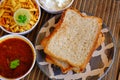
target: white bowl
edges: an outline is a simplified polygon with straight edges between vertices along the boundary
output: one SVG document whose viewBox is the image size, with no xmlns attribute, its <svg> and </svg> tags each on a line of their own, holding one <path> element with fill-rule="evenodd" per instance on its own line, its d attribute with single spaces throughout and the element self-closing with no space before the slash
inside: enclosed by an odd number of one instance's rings
<svg viewBox="0 0 120 80">
<path fill-rule="evenodd" d="M 28 30 L 21 32 L 17 32 L 19 33 L 12 32 L 7 30 L 1 26 L 0 27 L 1 29 L 7 33 L 17 34 L 24 35 L 29 33 L 35 28 L 39 21 L 41 16 L 41 10 L 38 3 L 35 1 L 35 2 L 37 5 L 39 10 L 39 14 L 37 22 L 33 25 L 35 26 L 32 26 L 32 28 Z M 0 3 L 1 4 L 4 0 L 2 0 Z"/>
<path fill-rule="evenodd" d="M 41 2 L 39 1 L 41 0 L 36 0 L 40 7 L 43 9 L 47 12 L 52 14 L 56 14 L 61 13 L 66 9 L 68 8 L 73 4 L 74 0 L 71 1 L 69 5 L 68 4 L 65 8 L 58 10 L 50 10 L 43 6 Z M 52 5 L 51 4 L 51 6 L 52 6 Z"/>
<path fill-rule="evenodd" d="M 35 64 L 36 58 L 36 52 L 34 47 L 31 41 L 25 37 L 21 35 L 14 34 L 11 34 L 7 35 L 0 37 L 0 43 L 5 40 L 11 39 L 12 38 L 16 38 L 20 39 L 24 41 L 31 47 L 33 54 L 33 61 L 31 66 L 27 72 L 23 75 L 19 77 L 15 78 L 10 78 L 4 77 L 0 75 L 0 80 L 2 79 L 3 80 L 19 80 L 23 78 L 29 74 L 33 68 Z"/>
</svg>

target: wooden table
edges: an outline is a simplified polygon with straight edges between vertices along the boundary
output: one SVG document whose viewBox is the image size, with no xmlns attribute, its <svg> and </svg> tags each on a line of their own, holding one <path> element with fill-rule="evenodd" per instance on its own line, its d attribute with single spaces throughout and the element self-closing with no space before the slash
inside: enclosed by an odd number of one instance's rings
<svg viewBox="0 0 120 80">
<path fill-rule="evenodd" d="M 75 0 L 72 6 L 72 7 L 76 8 L 81 11 L 84 11 L 85 12 L 101 18 L 102 18 L 105 24 L 111 29 L 112 33 L 112 34 L 115 38 L 117 49 L 115 57 L 114 65 L 113 63 L 112 67 L 108 73 L 102 80 L 117 80 L 118 78 L 118 72 L 120 72 L 120 0 Z M 49 19 L 54 16 L 56 15 L 50 14 L 48 13 L 43 10 L 41 10 L 42 14 L 41 12 L 41 18 L 38 25 L 36 27 L 33 31 L 26 35 L 25 36 L 30 39 L 33 43 L 34 44 L 36 37 L 38 33 L 41 28 L 42 25 Z M 44 74 L 39 68 L 36 63 L 33 69 L 29 75 L 28 75 L 24 78 L 21 80 L 48 80 L 50 79 L 46 76 Z M 8 33 L 6 33 L 0 29 L 0 36 L 2 36 L 6 34 Z"/>
</svg>

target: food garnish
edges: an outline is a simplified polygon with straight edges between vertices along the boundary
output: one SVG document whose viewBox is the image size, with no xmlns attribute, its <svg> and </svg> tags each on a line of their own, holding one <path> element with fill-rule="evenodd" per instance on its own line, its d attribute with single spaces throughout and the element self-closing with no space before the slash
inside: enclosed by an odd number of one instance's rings
<svg viewBox="0 0 120 80">
<path fill-rule="evenodd" d="M 14 15 L 14 19 L 17 24 L 21 26 L 25 26 L 29 23 L 31 18 L 30 11 L 26 9 L 22 8 L 21 8 L 17 10 Z"/>
<path fill-rule="evenodd" d="M 10 68 L 13 69 L 17 68 L 20 64 L 20 60 L 18 59 L 16 59 L 10 62 Z"/>
<path fill-rule="evenodd" d="M 18 18 L 17 22 L 18 21 L 20 23 L 25 23 L 25 22 L 27 19 L 26 15 L 19 15 Z"/>
</svg>

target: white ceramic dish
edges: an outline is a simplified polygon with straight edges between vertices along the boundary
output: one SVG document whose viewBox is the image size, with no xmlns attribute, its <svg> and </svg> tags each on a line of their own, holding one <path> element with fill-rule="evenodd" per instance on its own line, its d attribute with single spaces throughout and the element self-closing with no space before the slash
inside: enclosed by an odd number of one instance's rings
<svg viewBox="0 0 120 80">
<path fill-rule="evenodd" d="M 53 14 L 57 14 L 62 12 L 66 9 L 68 8 L 73 4 L 74 0 L 71 0 L 70 4 L 65 7 L 65 8 L 58 10 L 50 10 L 45 7 L 41 4 L 40 0 L 36 0 L 40 7 L 43 9 L 47 12 Z M 51 4 L 51 6 L 52 6 L 52 5 Z"/>
<path fill-rule="evenodd" d="M 7 35 L 0 37 L 0 43 L 5 40 L 13 38 L 17 38 L 22 40 L 26 42 L 31 48 L 33 53 L 33 61 L 31 66 L 27 72 L 23 75 L 19 77 L 15 78 L 7 78 L 0 75 L 0 80 L 19 80 L 23 78 L 29 74 L 33 68 L 35 64 L 36 58 L 36 52 L 34 47 L 31 41 L 25 37 L 21 35 L 12 34 L 8 34 L 10 35 Z"/>
<path fill-rule="evenodd" d="M 32 28 L 28 30 L 21 32 L 15 33 L 7 30 L 0 25 L 0 28 L 7 33 L 17 34 L 24 35 L 29 33 L 35 28 L 39 21 L 41 16 L 41 10 L 38 3 L 35 1 L 36 5 L 37 5 L 39 10 L 39 14 L 38 19 L 34 25 L 33 27 L 32 25 Z M 1 4 L 4 0 L 1 0 L 0 3 Z"/>
</svg>

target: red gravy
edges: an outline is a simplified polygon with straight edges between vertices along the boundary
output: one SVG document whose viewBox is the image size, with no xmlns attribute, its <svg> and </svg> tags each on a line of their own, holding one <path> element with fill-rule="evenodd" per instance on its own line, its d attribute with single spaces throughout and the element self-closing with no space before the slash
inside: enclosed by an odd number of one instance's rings
<svg viewBox="0 0 120 80">
<path fill-rule="evenodd" d="M 30 46 L 24 41 L 20 39 L 16 38 L 10 38 L 12 39 L 8 39 L 6 40 L 1 42 L 0 45 L 0 75 L 1 75 L 7 78 L 16 78 L 21 76 L 27 72 L 30 68 L 31 67 L 33 62 L 33 56 L 34 58 L 33 53 L 33 52 Z M 20 61 L 20 65 L 15 69 L 10 69 L 10 62 L 16 59 L 19 59 Z"/>
</svg>

